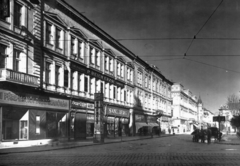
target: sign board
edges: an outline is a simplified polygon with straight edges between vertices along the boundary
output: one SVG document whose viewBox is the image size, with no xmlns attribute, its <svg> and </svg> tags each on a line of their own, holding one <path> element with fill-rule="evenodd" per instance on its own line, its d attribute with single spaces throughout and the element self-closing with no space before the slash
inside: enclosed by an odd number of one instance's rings
<svg viewBox="0 0 240 166">
<path fill-rule="evenodd" d="M 225 121 L 225 116 L 214 116 L 213 119 L 213 121 Z"/>
<path fill-rule="evenodd" d="M 106 110 L 106 115 L 115 116 L 120 117 L 124 117 L 129 118 L 129 110 L 122 108 L 120 108 L 112 106 L 108 106 Z"/>
<path fill-rule="evenodd" d="M 20 93 L 4 90 L 0 90 L 0 104 L 7 104 L 14 105 L 27 106 L 43 108 L 46 108 L 60 110 L 69 110 L 69 100 L 55 98 L 41 95 L 32 94 L 24 93 Z"/>
<path fill-rule="evenodd" d="M 95 118 L 94 133 L 94 137 L 93 142 L 96 143 L 104 143 L 104 127 L 103 123 L 104 121 L 104 117 L 103 100 L 103 93 L 95 93 L 94 95 L 95 99 L 94 104 L 95 109 L 95 113 L 94 120 Z"/>
</svg>

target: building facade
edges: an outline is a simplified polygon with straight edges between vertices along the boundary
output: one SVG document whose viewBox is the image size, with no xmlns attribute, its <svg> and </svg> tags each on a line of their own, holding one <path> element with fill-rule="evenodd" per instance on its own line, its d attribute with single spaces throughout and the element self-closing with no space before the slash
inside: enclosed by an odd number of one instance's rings
<svg viewBox="0 0 240 166">
<path fill-rule="evenodd" d="M 126 48 L 63 0 L 47 1 L 39 1 L 35 4 L 28 0 L 10 0 L 1 5 L 9 6 L 9 13 L 5 13 L 0 20 L 0 110 L 0 142 L 22 142 L 30 141 L 34 144 L 43 144 L 49 141 L 58 140 L 74 140 L 90 138 L 94 136 L 94 108 L 94 93 L 104 93 L 104 137 L 112 137 L 127 136 L 146 133 L 152 133 L 154 127 L 160 127 L 165 130 L 169 127 L 171 112 L 171 89 L 172 82 L 165 78 L 157 68 L 148 64 Z M 162 123 L 156 123 L 158 117 Z"/>
<path fill-rule="evenodd" d="M 133 133 L 136 134 L 159 133 L 159 128 L 161 128 L 161 132 L 167 132 L 169 127 L 170 119 L 171 115 L 171 107 L 172 103 L 171 94 L 170 88 L 173 83 L 164 77 L 156 66 L 150 65 L 140 59 L 136 59 L 135 66 L 135 88 L 134 101 L 135 99 L 134 108 L 134 125 L 133 129 L 134 129 Z M 158 118 L 158 124 L 156 122 Z"/>
<path fill-rule="evenodd" d="M 172 125 L 172 129 L 174 133 L 182 133 L 191 132 L 194 130 L 194 126 L 196 126 L 199 122 L 199 110 L 200 104 L 199 106 L 198 98 L 194 95 L 193 95 L 191 91 L 187 89 L 184 89 L 183 85 L 182 85 L 178 83 L 174 83 L 171 88 L 173 103 L 173 110 Z"/>
</svg>

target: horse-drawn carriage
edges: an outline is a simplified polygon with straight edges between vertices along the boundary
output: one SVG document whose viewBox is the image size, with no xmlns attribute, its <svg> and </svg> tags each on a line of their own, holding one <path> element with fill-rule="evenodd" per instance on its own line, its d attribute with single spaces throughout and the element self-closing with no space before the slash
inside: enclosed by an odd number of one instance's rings
<svg viewBox="0 0 240 166">
<path fill-rule="evenodd" d="M 190 134 L 193 135 L 193 139 L 192 137 L 193 142 L 199 142 L 200 139 L 202 141 L 200 142 L 205 142 L 205 140 L 207 140 L 208 135 L 208 131 L 205 129 L 199 130 L 201 129 L 197 129 Z M 214 127 L 210 127 L 209 130 L 211 131 L 210 134 L 211 139 L 212 137 L 216 140 L 220 141 L 222 136 L 222 133 L 217 129 L 219 128 Z"/>
</svg>

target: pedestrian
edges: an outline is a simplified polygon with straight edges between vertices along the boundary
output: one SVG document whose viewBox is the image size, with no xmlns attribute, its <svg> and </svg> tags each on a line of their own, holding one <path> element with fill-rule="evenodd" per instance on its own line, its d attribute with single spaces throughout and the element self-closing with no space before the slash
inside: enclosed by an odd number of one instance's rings
<svg viewBox="0 0 240 166">
<path fill-rule="evenodd" d="M 209 145 L 211 143 L 211 139 L 212 133 L 210 128 L 208 126 L 207 133 L 207 139 Z"/>
<path fill-rule="evenodd" d="M 203 129 L 203 126 L 201 126 L 200 135 L 201 139 L 201 143 L 204 143 L 205 141 L 205 133 Z"/>
<path fill-rule="evenodd" d="M 170 135 L 171 133 L 171 129 L 169 127 L 168 131 Z"/>
</svg>

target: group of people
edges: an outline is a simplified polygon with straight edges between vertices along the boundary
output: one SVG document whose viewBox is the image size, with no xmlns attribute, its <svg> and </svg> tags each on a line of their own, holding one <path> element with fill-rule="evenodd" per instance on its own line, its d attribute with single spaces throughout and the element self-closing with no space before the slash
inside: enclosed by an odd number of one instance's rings
<svg viewBox="0 0 240 166">
<path fill-rule="evenodd" d="M 195 142 L 199 142 L 199 138 L 203 144 L 204 143 L 206 138 L 207 138 L 207 141 L 209 145 L 211 142 L 212 132 L 210 128 L 207 128 L 207 130 L 204 130 L 202 126 L 201 129 L 197 129 L 192 133 L 193 137 L 193 141 Z"/>
</svg>

